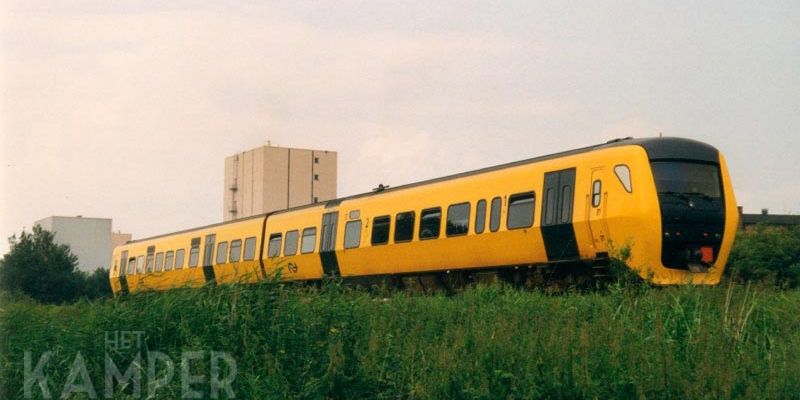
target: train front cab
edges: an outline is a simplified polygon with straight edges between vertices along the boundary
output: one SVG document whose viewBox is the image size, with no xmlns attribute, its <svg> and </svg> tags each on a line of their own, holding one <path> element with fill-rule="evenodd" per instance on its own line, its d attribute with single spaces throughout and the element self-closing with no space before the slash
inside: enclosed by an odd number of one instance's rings
<svg viewBox="0 0 800 400">
<path fill-rule="evenodd" d="M 681 284 L 718 284 L 731 249 L 738 222 L 736 203 L 724 157 L 712 146 L 692 140 L 676 138 L 639 139 L 626 148 L 636 154 L 636 171 L 631 167 L 633 187 L 631 201 L 622 201 L 610 206 L 607 222 L 614 240 L 610 242 L 611 252 L 626 247 L 630 249 L 629 266 L 637 271 L 641 277 L 660 285 Z"/>
</svg>

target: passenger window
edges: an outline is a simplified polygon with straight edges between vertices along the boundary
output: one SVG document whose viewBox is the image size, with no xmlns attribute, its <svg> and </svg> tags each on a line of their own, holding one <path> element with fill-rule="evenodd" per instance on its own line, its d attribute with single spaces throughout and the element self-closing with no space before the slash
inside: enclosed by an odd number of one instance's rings
<svg viewBox="0 0 800 400">
<path fill-rule="evenodd" d="M 486 201 L 482 199 L 477 202 L 476 210 L 475 233 L 479 234 L 484 232 L 485 228 L 486 218 Z"/>
<path fill-rule="evenodd" d="M 216 265 L 222 264 L 225 264 L 227 260 L 228 250 L 228 243 L 229 242 L 225 241 L 223 242 L 219 242 L 217 245 Z"/>
<path fill-rule="evenodd" d="M 399 213 L 395 216 L 395 226 L 394 241 L 395 243 L 411 241 L 413 237 L 415 221 L 415 213 L 412 211 Z"/>
<path fill-rule="evenodd" d="M 534 216 L 535 196 L 534 192 L 529 192 L 525 193 L 515 194 L 509 197 L 507 224 L 508 229 L 528 228 L 533 225 Z"/>
<path fill-rule="evenodd" d="M 237 262 L 240 260 L 241 256 L 241 248 L 242 240 L 238 239 L 236 240 L 231 241 L 230 249 L 229 262 Z"/>
<path fill-rule="evenodd" d="M 439 237 L 441 224 L 441 208 L 437 207 L 437 208 L 426 209 L 421 212 L 421 218 L 419 236 L 420 240 L 427 239 L 434 239 Z"/>
<path fill-rule="evenodd" d="M 153 272 L 154 257 L 154 253 L 148 253 L 146 259 L 146 272 L 151 273 L 149 272 Z"/>
<path fill-rule="evenodd" d="M 281 243 L 282 237 L 280 233 L 270 235 L 268 247 L 268 258 L 278 257 L 280 254 Z"/>
<path fill-rule="evenodd" d="M 174 253 L 174 251 L 168 251 L 165 256 L 164 267 L 164 271 L 169 271 L 173 269 Z"/>
<path fill-rule="evenodd" d="M 566 185 L 562 187 L 562 194 L 561 201 L 562 199 L 561 212 L 561 218 L 560 223 L 570 223 L 572 220 L 571 212 L 572 208 L 571 200 L 572 198 L 571 190 L 571 186 Z"/>
<path fill-rule="evenodd" d="M 164 253 L 160 252 L 156 254 L 155 272 L 161 272 L 163 268 L 163 259 Z"/>
<path fill-rule="evenodd" d="M 448 207 L 446 225 L 446 236 L 456 236 L 468 234 L 470 207 L 470 203 L 460 203 Z"/>
<path fill-rule="evenodd" d="M 245 239 L 244 252 L 244 260 L 253 260 L 255 256 L 256 238 L 254 237 L 250 237 Z"/>
<path fill-rule="evenodd" d="M 183 268 L 184 257 L 185 255 L 185 251 L 184 249 L 180 249 L 176 251 L 175 260 L 175 270 Z"/>
<path fill-rule="evenodd" d="M 301 253 L 304 254 L 311 253 L 315 250 L 316 232 L 316 227 L 310 228 L 305 228 L 302 234 Z"/>
<path fill-rule="evenodd" d="M 299 234 L 298 230 L 293 230 L 286 233 L 284 248 L 284 256 L 296 255 L 297 251 L 298 239 L 298 234 Z"/>
<path fill-rule="evenodd" d="M 599 207 L 601 200 L 601 191 L 602 185 L 600 180 L 596 180 L 593 182 L 592 195 L 592 206 L 596 208 L 597 207 Z"/>
<path fill-rule="evenodd" d="M 144 256 L 138 256 L 136 264 L 137 268 L 137 273 L 140 274 L 144 272 Z"/>
<path fill-rule="evenodd" d="M 190 256 L 189 254 L 188 267 L 197 267 L 199 258 L 200 238 L 193 238 L 191 241 Z"/>
<path fill-rule="evenodd" d="M 128 255 L 128 251 L 124 251 L 121 253 L 120 266 L 120 276 L 126 275 L 128 273 L 127 267 Z"/>
<path fill-rule="evenodd" d="M 549 226 L 555 224 L 556 217 L 555 206 L 555 192 L 552 188 L 548 188 L 545 194 L 546 198 L 545 200 L 546 204 L 545 217 L 545 225 Z"/>
<path fill-rule="evenodd" d="M 345 249 L 356 248 L 360 246 L 360 241 L 361 229 L 362 223 L 360 219 L 355 221 L 350 221 L 346 223 L 345 232 L 344 247 Z"/>
<path fill-rule="evenodd" d="M 625 189 L 628 193 L 632 193 L 632 186 L 630 170 L 627 165 L 622 164 L 620 165 L 616 165 L 614 169 L 616 175 Z"/>
<path fill-rule="evenodd" d="M 390 223 L 391 219 L 388 215 L 386 216 L 374 217 L 373 222 L 371 244 L 374 245 L 379 245 L 388 243 L 390 230 Z"/>
<path fill-rule="evenodd" d="M 131 257 L 128 261 L 128 275 L 136 274 L 136 259 L 135 257 Z"/>
<path fill-rule="evenodd" d="M 501 205 L 501 197 L 494 197 L 491 204 L 490 227 L 490 231 L 494 232 L 498 231 L 500 225 Z"/>
</svg>

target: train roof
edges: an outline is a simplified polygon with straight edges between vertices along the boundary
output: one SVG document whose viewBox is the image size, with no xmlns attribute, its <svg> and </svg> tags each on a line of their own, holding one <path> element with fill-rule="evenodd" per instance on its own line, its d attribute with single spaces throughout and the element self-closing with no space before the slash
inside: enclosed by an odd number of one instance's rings
<svg viewBox="0 0 800 400">
<path fill-rule="evenodd" d="M 318 207 L 331 208 L 337 206 L 344 201 L 373 196 L 475 175 L 530 164 L 576 155 L 609 148 L 634 145 L 643 146 L 650 159 L 689 159 L 707 162 L 718 162 L 718 150 L 711 145 L 691 139 L 671 137 L 636 138 L 628 137 L 611 140 L 605 143 L 526 159 L 450 175 L 369 192 L 361 193 L 317 203 L 310 204 L 242 218 L 183 230 L 130 241 L 127 243 L 135 243 L 172 235 L 190 232 L 243 221 Z"/>
</svg>

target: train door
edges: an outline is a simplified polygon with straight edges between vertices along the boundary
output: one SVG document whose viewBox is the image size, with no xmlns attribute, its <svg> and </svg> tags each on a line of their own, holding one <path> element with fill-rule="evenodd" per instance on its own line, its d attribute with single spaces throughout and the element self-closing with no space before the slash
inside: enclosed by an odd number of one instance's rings
<svg viewBox="0 0 800 400">
<path fill-rule="evenodd" d="M 338 262 L 335 252 L 336 235 L 338 222 L 338 211 L 323 213 L 322 226 L 322 230 L 320 244 L 320 257 L 324 275 L 339 276 L 340 274 Z"/>
<path fill-rule="evenodd" d="M 127 270 L 128 254 L 128 250 L 126 250 L 121 253 L 119 264 L 118 275 L 120 286 L 120 290 L 122 294 L 127 294 L 129 291 L 127 279 Z"/>
<path fill-rule="evenodd" d="M 545 173 L 543 196 L 543 210 L 541 219 L 542 233 L 549 262 L 556 261 L 573 260 L 578 258 L 578 251 L 573 223 L 573 213 L 575 178 L 576 168 L 562 170 Z"/>
<path fill-rule="evenodd" d="M 205 240 L 203 262 L 203 270 L 206 282 L 215 282 L 215 276 L 213 268 L 215 239 L 216 234 L 210 234 L 205 236 Z"/>
<path fill-rule="evenodd" d="M 587 204 L 587 219 L 591 235 L 593 239 L 593 245 L 595 253 L 602 252 L 607 252 L 607 246 L 608 230 L 606 222 L 607 205 L 608 197 L 605 187 L 605 171 L 603 167 L 597 167 L 592 170 L 591 179 L 591 184 Z"/>
</svg>

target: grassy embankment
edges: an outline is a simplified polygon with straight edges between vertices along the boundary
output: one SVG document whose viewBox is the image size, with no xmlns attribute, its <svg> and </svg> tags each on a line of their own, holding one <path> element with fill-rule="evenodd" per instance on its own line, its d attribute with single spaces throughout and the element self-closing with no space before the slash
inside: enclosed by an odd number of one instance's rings
<svg viewBox="0 0 800 400">
<path fill-rule="evenodd" d="M 478 287 L 453 296 L 425 296 L 407 293 L 376 295 L 331 284 L 320 290 L 265 283 L 253 286 L 234 286 L 144 294 L 120 299 L 51 306 L 7 299 L 1 307 L 0 398 L 17 398 L 23 396 L 24 351 L 31 351 L 33 369 L 44 351 L 54 351 L 44 369 L 53 398 L 60 395 L 78 351 L 84 358 L 98 397 L 104 397 L 105 334 L 114 331 L 144 331 L 142 350 L 162 352 L 178 364 L 184 351 L 226 352 L 235 360 L 237 371 L 232 387 L 237 398 L 640 398 L 777 398 L 796 397 L 800 388 L 800 291 L 783 291 L 736 286 L 641 289 L 611 288 L 607 291 L 553 295 L 495 287 Z M 170 383 L 156 392 L 156 397 L 179 398 L 182 393 L 179 364 Z M 208 352 L 203 359 L 190 361 L 192 375 L 211 375 Z M 131 364 L 134 351 L 109 352 L 121 372 Z M 142 360 L 142 398 L 147 397 L 147 358 Z M 210 396 L 207 380 L 190 387 Z M 156 376 L 166 374 L 165 364 L 156 363 Z M 33 383 L 33 396 L 41 396 L 41 389 Z M 117 387 L 115 397 L 127 397 Z"/>
</svg>

